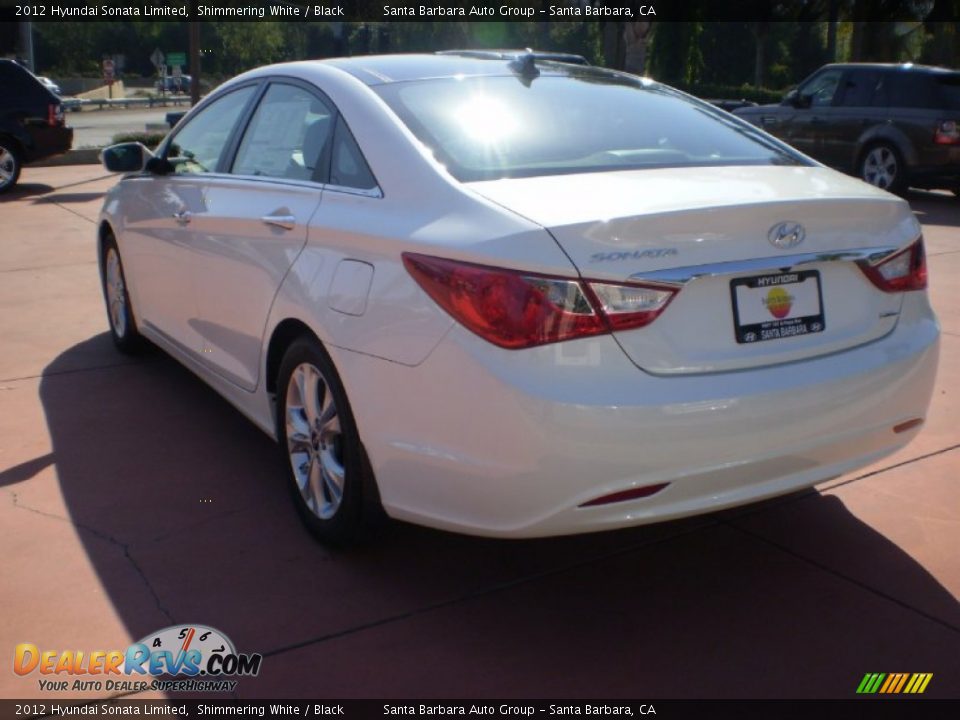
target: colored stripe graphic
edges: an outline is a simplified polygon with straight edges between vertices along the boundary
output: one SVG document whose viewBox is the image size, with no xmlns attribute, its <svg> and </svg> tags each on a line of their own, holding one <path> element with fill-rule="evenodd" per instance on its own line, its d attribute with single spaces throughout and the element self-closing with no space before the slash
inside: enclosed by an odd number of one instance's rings
<svg viewBox="0 0 960 720">
<path fill-rule="evenodd" d="M 883 694 L 887 693 L 892 683 L 898 678 L 897 674 L 890 674 L 879 690 L 880 693 Z"/>
<path fill-rule="evenodd" d="M 920 694 L 924 693 L 932 678 L 934 673 L 865 673 L 856 690 L 856 694 Z"/>
<path fill-rule="evenodd" d="M 900 677 L 899 681 L 896 686 L 896 687 L 891 691 L 895 693 L 899 693 L 907 681 L 908 675 L 907 673 L 899 673 Z"/>
</svg>

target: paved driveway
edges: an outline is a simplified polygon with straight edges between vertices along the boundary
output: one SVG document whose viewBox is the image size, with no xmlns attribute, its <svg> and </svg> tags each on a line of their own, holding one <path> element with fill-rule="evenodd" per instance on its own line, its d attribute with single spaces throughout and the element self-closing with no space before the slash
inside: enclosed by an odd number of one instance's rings
<svg viewBox="0 0 960 720">
<path fill-rule="evenodd" d="M 23 678 L 10 671 L 14 644 L 30 641 L 44 649 L 117 650 L 171 623 L 208 623 L 230 636 L 240 651 L 265 653 L 260 677 L 240 681 L 240 697 L 831 697 L 850 698 L 865 672 L 934 672 L 926 696 L 960 697 L 960 553 L 960 202 L 946 195 L 919 194 L 910 198 L 926 230 L 933 298 L 945 330 L 936 396 L 926 427 L 914 444 L 881 463 L 810 492 L 700 518 L 590 536 L 519 542 L 469 538 L 394 523 L 375 546 L 335 553 L 314 543 L 301 529 L 281 482 L 277 453 L 267 438 L 185 370 L 158 352 L 132 362 L 112 351 L 101 301 L 94 255 L 94 223 L 103 191 L 113 182 L 96 166 L 26 169 L 20 190 L 0 201 L 0 522 L 5 555 L 0 580 L 0 697 L 54 697 L 39 690 L 36 674 Z M 60 697 L 104 696 L 94 691 Z"/>
</svg>

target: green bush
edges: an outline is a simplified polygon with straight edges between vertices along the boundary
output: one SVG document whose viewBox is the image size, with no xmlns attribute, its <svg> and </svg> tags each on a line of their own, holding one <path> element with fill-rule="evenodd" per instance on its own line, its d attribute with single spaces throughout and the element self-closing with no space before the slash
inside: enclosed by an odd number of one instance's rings
<svg viewBox="0 0 960 720">
<path fill-rule="evenodd" d="M 135 142 L 139 142 L 152 150 L 156 148 L 165 137 L 167 133 L 161 132 L 125 132 L 114 135 L 112 139 L 112 144 Z"/>
</svg>

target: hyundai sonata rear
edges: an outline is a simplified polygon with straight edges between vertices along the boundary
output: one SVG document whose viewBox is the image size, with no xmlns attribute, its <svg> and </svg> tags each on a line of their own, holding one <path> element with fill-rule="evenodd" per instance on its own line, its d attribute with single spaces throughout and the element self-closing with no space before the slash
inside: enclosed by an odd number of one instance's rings
<svg viewBox="0 0 960 720">
<path fill-rule="evenodd" d="M 394 518 L 475 534 L 522 538 L 607 529 L 707 512 L 809 487 L 874 461 L 910 442 L 924 422 L 936 372 L 939 329 L 926 295 L 927 271 L 920 226 L 904 201 L 811 161 L 753 127 L 670 88 L 620 73 L 524 58 L 383 56 L 259 68 L 226 84 L 186 117 L 139 174 L 128 176 L 108 197 L 100 229 L 104 287 L 116 344 L 128 350 L 141 333 L 180 359 L 279 441 L 294 500 L 307 525 L 322 539 L 340 542 L 356 537 L 380 508 Z"/>
</svg>

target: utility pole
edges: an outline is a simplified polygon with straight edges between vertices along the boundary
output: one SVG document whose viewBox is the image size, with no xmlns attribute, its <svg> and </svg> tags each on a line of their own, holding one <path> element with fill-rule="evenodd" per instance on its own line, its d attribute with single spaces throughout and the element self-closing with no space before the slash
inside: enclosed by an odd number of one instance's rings
<svg viewBox="0 0 960 720">
<path fill-rule="evenodd" d="M 191 106 L 195 105 L 199 102 L 200 94 L 201 57 L 200 50 L 200 23 L 196 21 L 189 21 L 189 64 L 192 71 L 192 75 L 190 91 L 191 99 Z"/>
<path fill-rule="evenodd" d="M 23 21 L 19 23 L 20 39 L 20 47 L 24 58 L 31 72 L 36 72 L 33 41 L 32 21 Z"/>
</svg>

